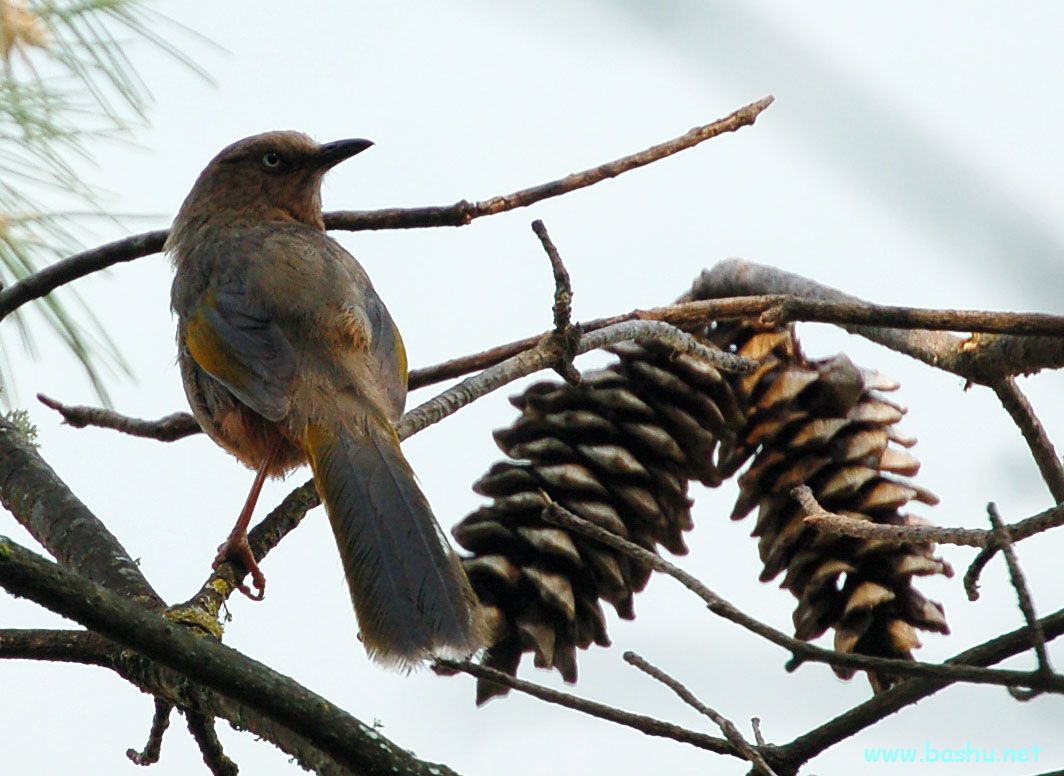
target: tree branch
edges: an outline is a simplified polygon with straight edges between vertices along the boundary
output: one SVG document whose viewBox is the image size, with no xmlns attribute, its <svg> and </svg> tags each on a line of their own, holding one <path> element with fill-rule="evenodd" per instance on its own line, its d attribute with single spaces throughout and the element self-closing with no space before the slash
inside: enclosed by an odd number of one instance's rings
<svg viewBox="0 0 1064 776">
<path fill-rule="evenodd" d="M 828 722 L 782 746 L 769 746 L 773 763 L 779 759 L 797 766 L 905 707 L 916 703 L 953 683 L 952 679 L 926 677 L 908 679 L 879 694 Z M 1025 626 L 962 652 L 946 661 L 947 666 L 989 666 L 1026 651 L 1033 645 L 1030 629 Z M 1048 641 L 1064 635 L 1064 608 L 1038 621 Z"/>
<path fill-rule="evenodd" d="M 693 129 L 683 135 L 639 152 L 560 179 L 474 203 L 463 200 L 448 207 L 397 208 L 369 211 L 340 211 L 324 214 L 326 228 L 352 231 L 367 230 L 463 226 L 480 217 L 494 215 L 575 191 L 667 157 L 717 136 L 753 124 L 759 115 L 773 103 L 770 96 L 744 107 L 721 119 Z M 162 251 L 169 230 L 156 230 L 123 239 L 80 253 L 49 266 L 0 291 L 0 320 L 27 302 L 44 296 L 60 286 L 117 263 L 128 261 Z"/>
<path fill-rule="evenodd" d="M 112 429 L 129 435 L 167 442 L 176 441 L 203 431 L 193 416 L 186 412 L 176 412 L 155 420 L 145 420 L 130 417 L 105 408 L 80 405 L 66 405 L 39 392 L 36 398 L 44 405 L 60 413 L 66 424 L 76 428 L 91 426 Z"/>
<path fill-rule="evenodd" d="M 195 637 L 181 627 L 60 566 L 50 562 L 0 536 L 0 582 L 11 594 L 26 597 L 111 639 L 238 702 L 283 725 L 350 770 L 368 775 L 402 773 L 436 776 L 454 773 L 448 768 L 419 760 L 337 707 L 265 665 L 212 640 Z"/>
<path fill-rule="evenodd" d="M 1064 694 L 1064 675 L 1053 674 L 1049 679 L 1041 672 L 1015 671 L 926 663 L 827 650 L 792 637 L 750 616 L 709 589 L 705 584 L 661 557 L 577 516 L 551 501 L 542 513 L 543 520 L 591 538 L 627 555 L 645 566 L 673 577 L 705 602 L 710 611 L 791 652 L 794 657 L 787 664 L 787 670 L 794 670 L 804 662 L 819 662 L 834 666 L 871 671 L 887 672 L 910 677 L 947 678 L 950 682 L 957 681 L 1008 686 L 1022 686 Z"/>
<path fill-rule="evenodd" d="M 1026 442 L 1055 503 L 1059 504 L 1064 503 L 1064 467 L 1049 437 L 1026 396 L 1021 392 L 1014 379 L 1010 377 L 993 383 L 992 387 L 1004 407 L 1019 429 Z"/>
<path fill-rule="evenodd" d="M 754 770 L 766 776 L 776 776 L 775 772 L 767 763 L 758 751 L 751 746 L 732 722 L 701 702 L 690 690 L 677 680 L 632 651 L 623 654 L 624 660 L 669 688 L 687 704 L 714 722 L 721 730 L 726 738 L 745 759 L 754 765 Z"/>
<path fill-rule="evenodd" d="M 989 385 L 1011 375 L 1064 366 L 1064 337 L 990 335 L 965 340 L 943 332 L 920 329 L 906 330 L 878 325 L 844 323 L 842 328 L 935 367 L 956 374 L 974 382 Z M 724 297 L 765 294 L 790 294 L 809 299 L 869 306 L 865 301 L 795 274 L 738 259 L 728 259 L 703 272 L 695 282 L 694 296 Z"/>
<path fill-rule="evenodd" d="M 603 704 L 522 680 L 492 668 L 467 661 L 457 661 L 437 657 L 435 664 L 438 673 L 465 673 L 477 678 L 495 682 L 544 701 L 558 705 L 637 730 L 647 735 L 668 738 L 716 753 L 740 756 L 727 740 L 692 731 L 648 716 L 628 712 Z"/>
<path fill-rule="evenodd" d="M 139 751 L 132 748 L 128 749 L 126 753 L 128 759 L 136 765 L 147 766 L 157 763 L 160 756 L 163 737 L 169 726 L 173 705 L 156 697 L 154 711 L 148 739 L 143 749 Z"/>
<path fill-rule="evenodd" d="M 548 336 L 539 345 L 486 369 L 480 374 L 467 378 L 450 389 L 406 413 L 397 426 L 398 435 L 403 439 L 441 420 L 479 398 L 509 383 L 555 364 L 559 357 L 556 341 Z M 757 363 L 749 359 L 708 347 L 691 336 L 668 324 L 659 321 L 644 320 L 623 322 L 582 335 L 575 349 L 577 355 L 623 341 L 658 341 L 682 353 L 689 353 L 723 370 L 743 373 L 756 368 Z"/>
<path fill-rule="evenodd" d="M 0 417 L 0 501 L 49 553 L 66 567 L 150 608 L 161 609 L 165 605 L 122 546 L 106 527 L 69 489 L 14 425 Z"/>
<path fill-rule="evenodd" d="M 984 548 L 992 554 L 998 550 L 992 530 L 916 525 L 899 526 L 873 523 L 829 512 L 818 504 L 807 486 L 799 486 L 792 492 L 807 514 L 803 521 L 822 531 L 862 539 L 885 540 L 914 543 L 935 543 Z M 1059 505 L 1008 526 L 1009 534 L 1014 543 L 1038 534 L 1048 529 L 1064 524 L 1064 505 Z"/>
</svg>

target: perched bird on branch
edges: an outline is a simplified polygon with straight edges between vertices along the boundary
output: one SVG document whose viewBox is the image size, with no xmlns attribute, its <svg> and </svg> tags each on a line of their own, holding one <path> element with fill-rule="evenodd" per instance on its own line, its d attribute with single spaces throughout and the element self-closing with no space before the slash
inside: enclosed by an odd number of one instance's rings
<svg viewBox="0 0 1064 776">
<path fill-rule="evenodd" d="M 483 628 L 477 599 L 400 450 L 393 424 L 402 414 L 407 390 L 407 365 L 401 335 L 357 260 L 324 232 L 320 191 L 322 177 L 332 166 L 372 146 L 370 141 L 351 138 L 321 145 L 299 132 L 272 132 L 240 140 L 219 153 L 201 173 L 177 215 L 167 245 L 176 270 L 171 305 L 178 317 L 178 357 L 186 394 L 196 418 L 213 440 L 257 472 L 240 517 L 214 562 L 237 560 L 251 575 L 258 599 L 265 593 L 265 579 L 249 548 L 246 531 L 265 477 L 280 476 L 308 461 L 330 518 L 367 651 L 380 662 L 404 667 L 435 654 L 469 655 L 481 645 Z"/>
</svg>

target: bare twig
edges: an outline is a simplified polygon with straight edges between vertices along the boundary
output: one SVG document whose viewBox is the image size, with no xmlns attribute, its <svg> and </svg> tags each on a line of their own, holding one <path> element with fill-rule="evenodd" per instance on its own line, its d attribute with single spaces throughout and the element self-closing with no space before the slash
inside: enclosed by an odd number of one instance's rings
<svg viewBox="0 0 1064 776">
<path fill-rule="evenodd" d="M 795 298 L 787 296 L 772 295 L 768 296 L 727 298 L 691 302 L 644 310 L 637 310 L 607 318 L 596 319 L 578 324 L 579 331 L 586 335 L 620 323 L 635 321 L 661 321 L 680 327 L 691 326 L 711 320 L 725 320 L 759 315 Z M 68 422 L 79 427 L 83 424 L 96 425 L 123 430 L 134 429 L 131 433 L 148 437 L 166 438 L 182 429 L 194 434 L 197 425 L 191 415 L 179 412 L 155 422 L 132 418 L 99 408 L 68 407 L 55 400 L 42 398 L 49 405 L 63 413 Z M 553 332 L 546 332 L 428 367 L 411 371 L 408 382 L 412 390 L 488 368 L 534 348 Z M 963 318 L 965 311 L 922 311 L 938 316 L 941 323 L 960 330 L 967 326 Z M 828 307 L 851 308 L 850 304 L 823 303 Z M 961 314 L 961 320 L 950 323 L 949 314 Z M 547 368 L 551 364 L 544 362 L 540 368 Z"/>
<path fill-rule="evenodd" d="M 223 604 L 242 582 L 244 575 L 236 563 L 226 562 L 216 567 L 200 589 L 189 601 L 171 608 L 168 613 L 171 619 L 184 625 L 198 627 L 204 634 L 220 638 L 221 630 L 217 620 Z M 249 532 L 248 538 L 255 561 L 260 561 L 292 530 L 300 523 L 307 512 L 320 504 L 320 498 L 312 480 L 293 490 L 261 521 Z"/>
<path fill-rule="evenodd" d="M 573 385 L 579 385 L 582 381 L 581 375 L 573 363 L 581 332 L 571 324 L 572 312 L 571 306 L 573 294 L 570 277 L 561 257 L 541 220 L 537 220 L 532 223 L 532 229 L 540 240 L 551 263 L 555 282 L 555 289 L 553 310 L 554 322 L 554 331 L 552 336 L 555 340 L 559 353 L 558 361 L 554 365 L 555 371 L 567 382 Z"/>
<path fill-rule="evenodd" d="M 963 586 L 969 601 L 974 602 L 981 597 L 978 589 L 979 581 L 982 572 L 1000 549 L 997 544 L 991 541 L 978 553 L 971 563 L 963 578 Z"/>
<path fill-rule="evenodd" d="M 726 738 L 745 759 L 754 765 L 756 771 L 767 776 L 777 776 L 758 751 L 751 746 L 732 722 L 702 702 L 683 684 L 662 670 L 651 664 L 635 652 L 628 651 L 623 654 L 624 660 L 671 689 L 687 704 L 714 722 L 721 730 Z"/>
<path fill-rule="evenodd" d="M 1056 504 L 1064 503 L 1064 467 L 1049 437 L 1026 396 L 1021 391 L 1012 377 L 994 383 L 992 387 L 1002 404 L 1021 432 Z"/>
<path fill-rule="evenodd" d="M 148 739 L 143 750 L 139 751 L 131 748 L 127 750 L 126 754 L 130 761 L 137 765 L 148 766 L 156 763 L 159 759 L 163 737 L 170 723 L 170 718 L 173 708 L 171 704 L 163 700 L 156 698 L 154 704 L 154 713 Z"/>
<path fill-rule="evenodd" d="M 635 729 L 647 735 L 668 738 L 720 754 L 740 755 L 727 740 L 683 728 L 648 716 L 628 712 L 603 704 L 522 680 L 497 670 L 470 662 L 437 658 L 434 664 L 437 668 L 449 673 L 460 672 L 482 679 L 498 683 L 541 700 Z"/>
<path fill-rule="evenodd" d="M 764 325 L 777 326 L 799 321 L 895 328 L 909 330 L 937 330 L 958 332 L 1012 334 L 1023 336 L 1041 335 L 1050 336 L 1064 336 L 1064 316 L 1055 314 L 953 309 L 930 309 L 878 304 L 856 300 L 839 300 L 817 299 L 788 294 L 777 297 L 779 301 L 761 314 L 760 319 Z"/>
<path fill-rule="evenodd" d="M 901 329 L 920 326 L 952 331 L 1010 332 L 1019 335 L 1053 334 L 1057 336 L 1064 335 L 1064 316 L 1042 314 L 897 307 L 878 305 L 857 301 L 834 301 L 804 298 L 787 294 L 764 294 L 691 301 L 686 294 L 686 302 L 587 321 L 578 324 L 584 333 L 627 320 L 662 320 L 683 328 L 717 320 L 758 317 L 765 321 L 800 321 L 889 326 Z M 414 389 L 447 379 L 458 377 L 491 366 L 532 347 L 550 332 L 543 333 L 411 372 L 410 387 Z"/>
<path fill-rule="evenodd" d="M 534 220 L 531 227 L 540 240 L 551 264 L 555 281 L 555 293 L 553 310 L 555 332 L 562 333 L 571 327 L 571 304 L 573 295 L 570 276 L 556 247 L 550 237 L 542 220 Z"/>
<path fill-rule="evenodd" d="M 165 229 L 136 235 L 85 251 L 50 265 L 0 291 L 0 320 L 29 301 L 45 296 L 62 285 L 115 264 L 143 257 L 161 251 L 168 233 Z"/>
<path fill-rule="evenodd" d="M 444 226 L 465 226 L 475 219 L 523 207 L 586 187 L 660 160 L 722 134 L 753 124 L 761 113 L 775 100 L 770 96 L 743 107 L 723 118 L 706 125 L 693 128 L 683 135 L 628 156 L 540 185 L 474 203 L 461 201 L 451 206 L 373 211 L 350 211 L 333 213 L 326 216 L 326 228 L 355 230 L 412 228 Z"/>
<path fill-rule="evenodd" d="M 463 200 L 447 207 L 398 208 L 370 211 L 341 211 L 325 214 L 326 228 L 354 231 L 467 225 L 475 219 L 508 211 L 583 188 L 657 161 L 717 136 L 753 124 L 757 118 L 773 101 L 773 97 L 766 97 L 705 126 L 696 127 L 683 135 L 639 152 L 557 180 L 474 203 Z M 0 320 L 25 303 L 44 296 L 62 285 L 115 264 L 153 254 L 161 251 L 169 231 L 157 230 L 119 240 L 67 258 L 25 278 L 0 292 Z"/>
<path fill-rule="evenodd" d="M 80 630 L 34 629 L 0 629 L 0 659 L 21 659 L 51 661 L 110 667 L 111 663 L 109 659 L 110 642 L 95 634 Z"/>
<path fill-rule="evenodd" d="M 953 373 L 975 382 L 988 385 L 1010 375 L 1064 366 L 1064 337 L 988 335 L 967 341 L 944 332 L 921 329 L 903 330 L 894 325 L 840 323 L 845 329 L 937 368 Z M 803 298 L 867 306 L 868 302 L 795 274 L 738 259 L 731 259 L 719 263 L 698 278 L 689 296 L 703 298 L 771 294 L 792 294 Z"/>
<path fill-rule="evenodd" d="M 237 776 L 239 770 L 236 764 L 225 753 L 216 732 L 214 719 L 193 711 L 187 711 L 186 716 L 187 726 L 199 748 L 205 764 L 214 776 Z"/>
<path fill-rule="evenodd" d="M 1038 671 L 1047 675 L 1052 672 L 1045 644 L 1045 635 L 1038 621 L 1031 595 L 1014 549 L 1008 529 L 1004 526 L 995 504 L 991 502 L 988 506 L 988 517 L 1005 558 L 1012 584 L 1017 594 L 1019 606 L 1030 630 L 1033 647 L 1037 657 Z M 1037 690 L 1023 690 L 1019 688 L 1009 688 L 1010 694 L 1018 700 L 1027 701 L 1041 693 Z"/>
<path fill-rule="evenodd" d="M 791 491 L 806 513 L 805 522 L 822 531 L 863 539 L 884 540 L 914 543 L 940 543 L 983 548 L 983 552 L 992 556 L 999 548 L 992 530 L 918 525 L 907 525 L 901 526 L 872 523 L 827 511 L 819 504 L 807 486 L 798 486 Z M 1006 527 L 1013 543 L 1029 538 L 1051 528 L 1064 524 L 1064 505 L 1060 505 Z M 990 557 L 983 560 L 977 559 L 981 568 Z"/>
<path fill-rule="evenodd" d="M 203 431 L 193 416 L 184 412 L 173 413 L 157 420 L 143 420 L 129 417 L 105 408 L 79 405 L 66 405 L 39 392 L 36 398 L 44 405 L 59 412 L 63 417 L 65 423 L 75 428 L 91 426 L 113 429 L 126 434 L 168 442 L 175 441 Z"/>
<path fill-rule="evenodd" d="M 795 767 L 833 746 L 902 709 L 936 693 L 954 681 L 947 678 L 924 677 L 905 680 L 782 746 L 770 746 L 769 751 Z M 1000 662 L 1029 649 L 1033 645 L 1030 628 L 1025 626 L 958 653 L 944 663 L 949 666 L 987 666 Z M 1049 641 L 1064 635 L 1064 608 L 1037 621 Z"/>
<path fill-rule="evenodd" d="M 441 420 L 477 399 L 511 382 L 555 364 L 558 359 L 557 344 L 549 336 L 538 345 L 464 380 L 441 394 L 406 413 L 397 426 L 398 435 L 404 439 Z M 623 322 L 582 335 L 576 347 L 576 355 L 619 342 L 631 340 L 660 342 L 679 352 L 688 353 L 726 371 L 747 372 L 757 367 L 755 361 L 708 347 L 691 336 L 666 323 L 648 320 Z"/>
<path fill-rule="evenodd" d="M 792 637 L 750 616 L 713 592 L 705 584 L 663 558 L 573 514 L 542 494 L 547 505 L 541 514 L 544 520 L 581 534 L 604 544 L 655 570 L 673 577 L 705 602 L 710 611 L 791 652 L 793 656 L 787 665 L 787 670 L 795 670 L 802 662 L 818 662 L 836 666 L 862 670 L 894 673 L 900 676 L 932 678 L 1007 686 L 1023 686 L 1055 692 L 1064 692 L 1064 675 L 1053 674 L 1050 680 L 1040 672 L 1017 671 L 926 663 L 827 650 Z"/>
<path fill-rule="evenodd" d="M 755 736 L 755 740 L 758 745 L 762 747 L 766 746 L 766 742 L 762 733 L 761 726 L 761 719 L 758 717 L 751 717 L 751 725 Z"/>
</svg>

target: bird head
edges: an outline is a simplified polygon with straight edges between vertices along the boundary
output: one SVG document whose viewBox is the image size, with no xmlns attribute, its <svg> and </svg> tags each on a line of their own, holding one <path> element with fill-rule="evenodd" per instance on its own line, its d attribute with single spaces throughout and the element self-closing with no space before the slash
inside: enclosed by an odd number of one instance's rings
<svg viewBox="0 0 1064 776">
<path fill-rule="evenodd" d="M 203 170 L 183 204 L 175 222 L 175 230 L 187 224 L 204 221 L 233 223 L 271 221 L 300 222 L 324 230 L 321 209 L 321 184 L 324 174 L 336 164 L 369 148 L 374 143 L 364 139 L 348 139 L 322 144 L 302 133 L 291 131 L 274 131 L 242 139 L 223 149 Z"/>
</svg>

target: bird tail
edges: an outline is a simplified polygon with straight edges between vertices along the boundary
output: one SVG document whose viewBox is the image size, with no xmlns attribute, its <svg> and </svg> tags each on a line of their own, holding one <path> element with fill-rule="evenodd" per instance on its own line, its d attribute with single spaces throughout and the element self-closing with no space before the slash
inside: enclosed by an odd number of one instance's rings
<svg viewBox="0 0 1064 776">
<path fill-rule="evenodd" d="M 357 422 L 309 424 L 305 439 L 317 489 L 326 505 L 361 630 L 361 638 L 371 658 L 385 664 L 408 668 L 427 657 L 440 655 L 467 657 L 484 644 L 483 627 L 477 599 L 465 574 L 436 521 L 410 467 L 399 448 L 399 440 L 384 416 Z"/>
</svg>

